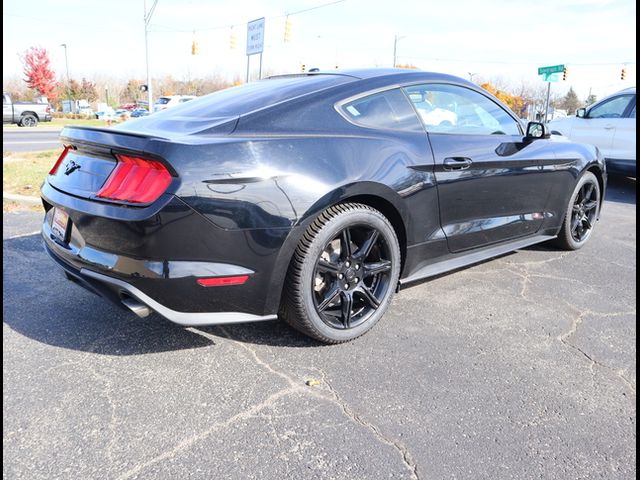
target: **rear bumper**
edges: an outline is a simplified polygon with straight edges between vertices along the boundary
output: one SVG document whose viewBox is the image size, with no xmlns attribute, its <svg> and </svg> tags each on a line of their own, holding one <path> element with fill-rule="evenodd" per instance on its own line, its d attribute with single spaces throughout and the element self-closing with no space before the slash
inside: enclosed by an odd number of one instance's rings
<svg viewBox="0 0 640 480">
<path fill-rule="evenodd" d="M 176 197 L 160 200 L 153 210 L 125 208 L 80 199 L 55 190 L 45 182 L 42 192 L 46 212 L 42 228 L 42 235 L 46 250 L 73 281 L 121 306 L 124 300 L 136 301 L 179 325 L 210 325 L 275 319 L 282 285 L 274 281 L 273 274 L 281 248 L 289 230 L 253 230 L 231 231 L 220 229 Z M 54 208 L 61 208 L 68 213 L 71 225 L 66 242 L 59 242 L 52 233 L 51 226 Z M 198 278 L 245 276 L 249 277 L 245 284 L 206 287 L 197 283 Z"/>
<path fill-rule="evenodd" d="M 154 311 L 173 323 L 185 326 L 221 325 L 250 322 L 277 320 L 277 315 L 260 316 L 241 312 L 184 312 L 173 310 L 163 305 L 132 285 L 121 280 L 84 268 L 77 270 L 67 264 L 50 249 L 49 244 L 45 240 L 45 249 L 52 258 L 63 270 L 68 279 L 94 293 L 126 308 L 127 301 L 132 299 Z"/>
</svg>

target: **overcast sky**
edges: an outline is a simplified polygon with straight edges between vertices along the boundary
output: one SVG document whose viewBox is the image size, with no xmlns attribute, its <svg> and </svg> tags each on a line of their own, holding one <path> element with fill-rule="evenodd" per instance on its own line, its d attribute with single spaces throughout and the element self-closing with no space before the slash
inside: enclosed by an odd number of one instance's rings
<svg viewBox="0 0 640 480">
<path fill-rule="evenodd" d="M 469 73 L 488 78 L 500 76 L 511 84 L 543 82 L 537 75 L 537 67 L 565 63 L 569 69 L 569 81 L 553 84 L 554 91 L 562 92 L 572 85 L 583 99 L 591 88 L 599 97 L 636 84 L 635 22 L 636 10 L 634 0 L 440 0 L 436 1 L 404 0 L 379 1 L 347 0 L 291 16 L 292 28 L 291 42 L 284 43 L 284 15 L 332 2 L 328 0 L 219 1 L 215 0 L 159 0 L 151 24 L 149 38 L 151 72 L 154 77 L 170 74 L 179 79 L 215 74 L 245 78 L 246 21 L 266 16 L 266 36 L 263 69 L 270 74 L 299 71 L 300 67 L 343 68 L 392 65 L 394 35 L 400 36 L 397 46 L 399 63 L 416 65 L 422 69 L 449 73 L 469 78 Z M 67 43 L 70 74 L 76 78 L 105 74 L 126 78 L 143 78 L 145 74 L 143 0 L 4 0 L 3 5 L 3 77 L 21 74 L 19 54 L 34 44 L 49 49 L 55 71 L 62 75 L 65 65 L 63 43 Z M 200 55 L 191 56 L 191 45 L 194 38 L 200 46 Z M 237 38 L 237 49 L 230 49 L 231 25 Z M 627 61 L 627 81 L 620 82 L 620 72 Z M 257 55 L 251 59 L 251 67 L 257 69 L 258 59 Z"/>
</svg>

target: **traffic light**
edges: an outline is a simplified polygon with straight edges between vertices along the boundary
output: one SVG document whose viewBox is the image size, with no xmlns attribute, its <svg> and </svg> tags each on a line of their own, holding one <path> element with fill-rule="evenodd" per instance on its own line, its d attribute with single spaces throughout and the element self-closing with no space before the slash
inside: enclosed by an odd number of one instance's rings
<svg viewBox="0 0 640 480">
<path fill-rule="evenodd" d="M 562 80 L 565 81 L 567 80 L 568 74 L 568 70 L 566 66 L 563 69 L 563 73 Z"/>
<path fill-rule="evenodd" d="M 191 54 L 193 55 L 197 55 L 199 52 L 199 44 L 194 39 L 192 42 L 191 50 Z"/>
<path fill-rule="evenodd" d="M 620 78 L 621 80 L 625 80 L 626 76 L 626 69 L 624 68 L 621 69 L 621 74 Z"/>
<path fill-rule="evenodd" d="M 237 39 L 234 31 L 232 28 L 230 34 L 229 43 L 230 49 L 234 50 L 235 49 L 237 48 Z"/>
<path fill-rule="evenodd" d="M 301 72 L 304 73 L 306 72 L 306 66 L 307 65 L 303 64 L 301 66 Z"/>
<path fill-rule="evenodd" d="M 284 42 L 288 44 L 291 40 L 291 35 L 292 25 L 288 15 L 285 20 L 284 35 Z"/>
</svg>

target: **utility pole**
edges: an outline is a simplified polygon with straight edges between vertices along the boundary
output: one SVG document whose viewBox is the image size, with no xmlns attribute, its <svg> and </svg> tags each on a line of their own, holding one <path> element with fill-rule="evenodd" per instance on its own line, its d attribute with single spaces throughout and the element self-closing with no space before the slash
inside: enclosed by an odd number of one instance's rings
<svg viewBox="0 0 640 480">
<path fill-rule="evenodd" d="M 149 113 L 153 113 L 153 105 L 152 84 L 150 75 L 149 60 L 148 35 L 148 27 L 152 16 L 156 7 L 158 0 L 154 0 L 153 4 L 148 13 L 146 7 L 146 0 L 144 0 L 144 23 L 145 45 L 146 70 L 147 82 L 148 106 Z"/>
<path fill-rule="evenodd" d="M 394 37 L 393 57 L 393 67 L 395 68 L 397 64 L 397 45 L 398 41 L 406 37 L 407 36 L 398 36 L 397 33 Z"/>
<path fill-rule="evenodd" d="M 66 43 L 64 44 L 59 45 L 63 47 L 64 47 L 65 54 L 65 58 L 67 86 L 66 91 L 67 89 L 67 94 L 68 100 L 71 100 L 70 95 L 70 81 L 68 63 L 67 49 L 67 45 Z M 71 108 L 71 104 L 69 107 Z"/>
<path fill-rule="evenodd" d="M 398 36 L 396 35 L 394 35 L 394 39 L 393 58 L 393 65 L 391 65 L 395 68 L 396 67 L 397 51 L 397 46 Z"/>
</svg>

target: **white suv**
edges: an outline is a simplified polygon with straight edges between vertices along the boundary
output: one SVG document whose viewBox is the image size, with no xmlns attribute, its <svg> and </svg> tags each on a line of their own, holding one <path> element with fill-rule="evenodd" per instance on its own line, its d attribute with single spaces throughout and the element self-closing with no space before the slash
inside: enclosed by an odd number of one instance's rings
<svg viewBox="0 0 640 480">
<path fill-rule="evenodd" d="M 560 134 L 573 141 L 595 145 L 599 148 L 605 158 L 608 172 L 636 177 L 636 88 L 632 87 L 616 93 L 586 108 L 577 109 L 576 116 L 553 120 L 549 124 L 549 128 L 552 134 Z"/>
<path fill-rule="evenodd" d="M 197 98 L 196 96 L 180 95 L 175 95 L 173 96 L 162 96 L 157 99 L 154 105 L 154 111 L 160 111 L 172 107 L 191 100 Z"/>
</svg>

